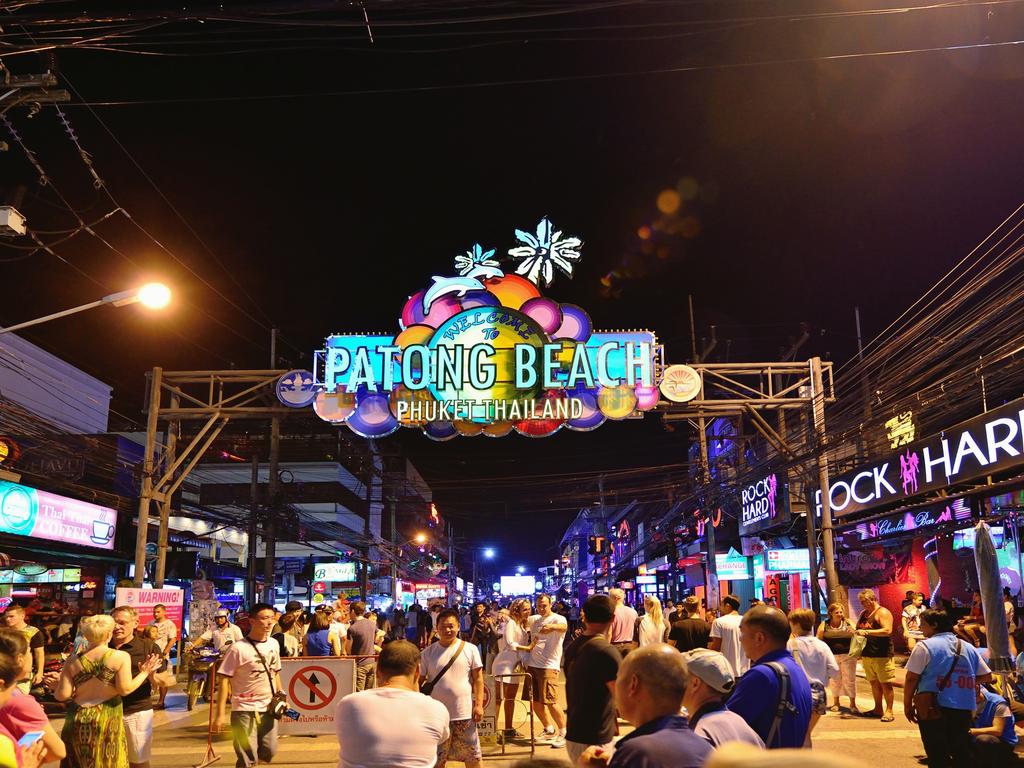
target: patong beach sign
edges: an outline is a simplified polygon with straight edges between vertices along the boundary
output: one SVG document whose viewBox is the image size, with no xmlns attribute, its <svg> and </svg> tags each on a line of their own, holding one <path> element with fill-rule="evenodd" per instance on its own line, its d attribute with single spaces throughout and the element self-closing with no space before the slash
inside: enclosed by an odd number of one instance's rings
<svg viewBox="0 0 1024 768">
<path fill-rule="evenodd" d="M 506 274 L 494 250 L 476 244 L 455 258 L 455 275 L 435 275 L 428 286 L 412 294 L 403 306 L 396 334 L 328 336 L 324 349 L 316 354 L 311 386 L 317 390 L 312 405 L 320 419 L 347 426 L 362 437 L 382 437 L 402 427 L 420 429 L 434 441 L 473 435 L 503 436 L 512 432 L 535 437 L 548 436 L 563 428 L 587 432 L 607 421 L 639 416 L 657 406 L 663 366 L 663 351 L 651 331 L 595 331 L 584 309 L 543 296 L 539 286 L 550 286 L 557 271 L 570 276 L 581 255 L 582 241 L 558 231 L 546 217 L 532 232 L 515 230 L 517 242 L 502 260 L 516 263 L 515 274 Z"/>
</svg>

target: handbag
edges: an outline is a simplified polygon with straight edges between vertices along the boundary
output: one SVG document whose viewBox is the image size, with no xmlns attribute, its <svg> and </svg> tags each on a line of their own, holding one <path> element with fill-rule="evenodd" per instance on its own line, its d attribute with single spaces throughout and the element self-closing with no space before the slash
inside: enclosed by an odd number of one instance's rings
<svg viewBox="0 0 1024 768">
<path fill-rule="evenodd" d="M 917 692 L 912 698 L 918 721 L 932 721 L 941 719 L 942 715 L 937 699 L 937 693 L 931 692 Z M 949 685 L 956 665 L 962 651 L 962 641 L 958 638 L 955 656 L 946 675 L 937 685 L 939 691 L 945 690 Z"/>
<path fill-rule="evenodd" d="M 431 681 L 423 683 L 420 687 L 421 693 L 429 696 L 438 682 L 449 670 L 456 660 L 461 654 L 465 645 L 464 641 L 460 639 L 458 648 L 446 664 Z"/>
<path fill-rule="evenodd" d="M 867 645 L 867 638 L 860 635 L 855 635 L 851 638 L 850 645 L 849 656 L 852 658 L 860 658 Z"/>
</svg>

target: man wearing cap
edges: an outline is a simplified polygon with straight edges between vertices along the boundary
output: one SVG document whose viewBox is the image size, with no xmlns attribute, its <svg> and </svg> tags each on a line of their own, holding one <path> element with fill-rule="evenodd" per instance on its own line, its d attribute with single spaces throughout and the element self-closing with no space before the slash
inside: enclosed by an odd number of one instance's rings
<svg viewBox="0 0 1024 768">
<path fill-rule="evenodd" d="M 222 652 L 230 645 L 243 639 L 243 635 L 240 628 L 229 621 L 229 612 L 225 609 L 218 609 L 214 615 L 215 626 L 201 635 L 196 642 L 197 647 L 211 647 L 218 652 Z"/>
<path fill-rule="evenodd" d="M 736 684 L 730 665 L 721 653 L 704 649 L 696 649 L 684 654 L 690 678 L 682 704 L 689 714 L 690 726 L 696 734 L 708 741 L 715 748 L 730 742 L 740 742 L 764 749 L 764 742 L 742 717 L 727 709 L 724 703 Z"/>
<path fill-rule="evenodd" d="M 750 665 L 749 661 L 740 642 L 740 625 L 742 617 L 738 612 L 741 602 L 735 595 L 727 595 L 722 600 L 721 605 L 722 615 L 712 623 L 708 648 L 722 653 L 731 666 L 734 677 L 738 678 L 746 672 Z"/>
<path fill-rule="evenodd" d="M 702 648 L 707 649 L 710 635 L 710 625 L 700 617 L 700 600 L 693 595 L 685 599 L 681 606 L 683 613 L 682 618 L 672 623 L 669 635 L 668 642 L 682 652 Z"/>
</svg>

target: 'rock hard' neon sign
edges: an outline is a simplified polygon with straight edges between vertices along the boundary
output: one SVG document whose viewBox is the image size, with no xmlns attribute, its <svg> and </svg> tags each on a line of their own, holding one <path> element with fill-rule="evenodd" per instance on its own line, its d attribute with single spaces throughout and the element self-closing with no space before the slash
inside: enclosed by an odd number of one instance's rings
<svg viewBox="0 0 1024 768">
<path fill-rule="evenodd" d="M 833 514 L 842 516 L 977 478 L 1024 464 L 1024 398 L 962 423 L 939 434 L 907 445 L 897 455 L 841 475 L 830 483 L 830 498 Z M 821 489 L 815 492 L 816 512 L 821 512 Z"/>
<path fill-rule="evenodd" d="M 315 359 L 314 382 L 319 391 L 312 405 L 318 416 L 333 423 L 344 424 L 363 437 L 381 437 L 403 426 L 420 429 L 434 440 L 476 435 L 502 436 L 514 431 L 529 436 L 547 436 L 563 428 L 587 432 L 606 421 L 635 417 L 657 406 L 663 353 L 651 331 L 596 332 L 584 309 L 542 296 L 539 285 L 550 286 L 556 271 L 571 276 L 582 246 L 581 239 L 562 234 L 545 217 L 534 232 L 515 231 L 519 245 L 508 250 L 506 259 L 518 263 L 514 274 L 505 274 L 493 250 L 477 245 L 455 258 L 456 276 L 433 276 L 431 285 L 409 297 L 402 310 L 398 334 L 330 336 Z"/>
</svg>

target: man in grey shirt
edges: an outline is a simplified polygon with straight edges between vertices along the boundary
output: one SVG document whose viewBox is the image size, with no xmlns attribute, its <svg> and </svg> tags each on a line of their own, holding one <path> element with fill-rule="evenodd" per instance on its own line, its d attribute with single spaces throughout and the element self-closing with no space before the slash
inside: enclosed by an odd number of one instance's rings
<svg viewBox="0 0 1024 768">
<path fill-rule="evenodd" d="M 374 643 L 377 631 L 377 624 L 365 617 L 366 609 L 365 602 L 356 602 L 349 608 L 353 619 L 348 631 L 348 637 L 350 645 L 349 654 L 362 657 L 358 659 L 356 671 L 356 692 L 375 687 L 375 672 Z"/>
</svg>

